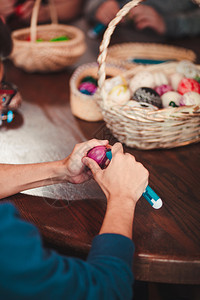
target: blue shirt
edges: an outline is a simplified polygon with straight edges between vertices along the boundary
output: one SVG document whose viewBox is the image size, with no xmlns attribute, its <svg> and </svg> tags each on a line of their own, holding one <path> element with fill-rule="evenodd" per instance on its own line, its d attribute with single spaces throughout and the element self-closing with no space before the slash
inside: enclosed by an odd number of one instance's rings
<svg viewBox="0 0 200 300">
<path fill-rule="evenodd" d="M 86 261 L 76 258 L 61 256 L 54 251 L 43 248 L 40 234 L 35 226 L 21 219 L 15 207 L 11 204 L 7 203 L 2 203 L 0 207 L 0 300 L 41 300 L 59 300 L 66 299 L 80 300 L 84 299 L 91 300 L 133 299 L 132 290 L 133 280 L 132 267 L 134 247 L 133 242 L 129 239 L 121 235 L 115 234 L 104 234 L 96 236 L 93 240 L 91 249 Z"/>
</svg>

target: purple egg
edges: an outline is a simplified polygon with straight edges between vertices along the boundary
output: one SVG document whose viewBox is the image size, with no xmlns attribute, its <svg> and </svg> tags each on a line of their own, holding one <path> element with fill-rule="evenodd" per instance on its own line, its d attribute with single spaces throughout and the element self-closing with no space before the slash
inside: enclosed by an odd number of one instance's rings
<svg viewBox="0 0 200 300">
<path fill-rule="evenodd" d="M 173 90 L 171 86 L 166 84 L 162 84 L 164 85 L 157 86 L 155 89 L 156 92 L 161 96 L 165 93 Z"/>
<path fill-rule="evenodd" d="M 81 93 L 83 89 L 85 92 L 85 90 L 89 92 L 91 95 L 95 93 L 97 89 L 97 86 L 90 82 L 84 82 L 80 84 L 78 90 L 79 88 L 79 90 Z"/>
<path fill-rule="evenodd" d="M 99 145 L 99 146 L 94 147 L 87 152 L 87 157 L 88 157 L 96 161 L 101 168 L 104 169 L 108 164 L 110 162 L 106 155 L 106 151 L 107 152 L 109 148 L 108 147 L 103 145 Z"/>
</svg>

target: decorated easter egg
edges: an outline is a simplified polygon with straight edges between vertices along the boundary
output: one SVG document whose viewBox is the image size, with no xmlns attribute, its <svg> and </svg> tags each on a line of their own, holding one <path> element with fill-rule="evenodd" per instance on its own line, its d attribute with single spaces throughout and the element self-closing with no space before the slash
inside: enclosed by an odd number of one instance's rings
<svg viewBox="0 0 200 300">
<path fill-rule="evenodd" d="M 126 103 L 129 99 L 130 101 L 130 92 L 129 88 L 125 85 L 117 85 L 112 88 L 108 94 L 108 100 L 110 101 L 110 105 L 111 103 L 116 104 L 121 104 L 119 105 Z"/>
<path fill-rule="evenodd" d="M 180 73 L 176 72 L 178 73 L 174 73 L 169 76 L 169 80 L 172 87 L 174 91 L 177 91 L 178 87 L 179 84 L 182 79 L 183 79 L 184 75 Z"/>
<path fill-rule="evenodd" d="M 155 86 L 166 85 L 169 83 L 168 79 L 165 73 L 161 72 L 155 72 L 157 73 L 153 73 L 154 81 Z"/>
<path fill-rule="evenodd" d="M 133 100 L 135 100 L 139 102 L 143 102 L 151 104 L 160 108 L 162 107 L 162 103 L 161 99 L 159 95 L 154 89 L 147 87 L 142 87 L 138 89 L 137 89 L 133 95 Z"/>
<path fill-rule="evenodd" d="M 155 90 L 161 97 L 164 93 L 165 93 L 169 91 L 172 91 L 172 89 L 171 85 L 166 84 L 162 84 L 162 85 L 156 87 Z"/>
<path fill-rule="evenodd" d="M 196 80 L 188 78 L 183 78 L 180 82 L 178 86 L 178 90 L 177 88 L 178 93 L 182 94 L 182 95 L 186 93 L 191 91 L 195 92 L 200 93 L 200 85 Z"/>
<path fill-rule="evenodd" d="M 146 86 L 145 87 L 153 88 L 155 85 L 154 78 L 152 74 L 150 72 L 146 71 L 140 71 L 130 80 L 129 85 L 131 92 L 134 93 L 138 88 Z"/>
<path fill-rule="evenodd" d="M 163 107 L 165 108 L 169 106 L 179 106 L 179 103 L 181 96 L 178 92 L 172 91 L 170 91 L 166 93 L 161 96 L 162 104 Z"/>
<path fill-rule="evenodd" d="M 80 92 L 88 95 L 92 95 L 96 92 L 97 88 L 98 87 L 94 84 L 90 82 L 82 82 L 79 86 L 78 88 Z"/>
<path fill-rule="evenodd" d="M 179 103 L 180 106 L 191 105 L 200 105 L 200 94 L 195 92 L 189 92 L 185 93 L 185 94 L 181 96 Z"/>
<path fill-rule="evenodd" d="M 108 165 L 110 161 L 112 155 L 111 154 L 111 148 L 107 147 L 109 146 L 100 145 L 92 148 L 87 152 L 87 157 L 88 157 L 96 161 L 102 169 L 106 168 Z"/>
<path fill-rule="evenodd" d="M 195 64 L 190 61 L 184 60 L 183 60 L 179 62 L 177 66 L 177 71 L 185 76 L 185 77 L 190 78 L 195 78 L 199 73 L 200 75 L 200 73 L 199 69 L 195 66 Z"/>
<path fill-rule="evenodd" d="M 106 79 L 105 82 L 104 88 L 107 93 L 109 92 L 116 86 L 122 85 L 127 86 L 128 84 L 124 77 L 122 76 L 118 76 L 108 79 Z"/>
<path fill-rule="evenodd" d="M 81 83 L 86 82 L 90 82 L 97 86 L 97 79 L 92 76 L 84 76 L 86 77 L 82 78 Z"/>
</svg>

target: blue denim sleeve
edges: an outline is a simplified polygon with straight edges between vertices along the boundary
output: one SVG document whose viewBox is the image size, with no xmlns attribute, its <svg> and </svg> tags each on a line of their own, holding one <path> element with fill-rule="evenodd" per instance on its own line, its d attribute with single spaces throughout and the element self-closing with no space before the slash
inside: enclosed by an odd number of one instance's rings
<svg viewBox="0 0 200 300">
<path fill-rule="evenodd" d="M 0 234 L 0 300 L 30 300 L 41 299 L 45 300 L 66 299 L 80 300 L 85 299 L 89 300 L 116 299 L 132 299 L 132 291 L 133 277 L 131 269 L 134 247 L 132 241 L 125 237 L 115 234 L 103 234 L 94 238 L 92 246 L 86 262 L 77 258 L 72 258 L 59 255 L 54 251 L 48 250 L 43 248 L 41 238 L 37 229 L 35 226 L 22 220 L 13 205 L 9 204 L 0 204 L 0 217 L 1 221 Z"/>
</svg>

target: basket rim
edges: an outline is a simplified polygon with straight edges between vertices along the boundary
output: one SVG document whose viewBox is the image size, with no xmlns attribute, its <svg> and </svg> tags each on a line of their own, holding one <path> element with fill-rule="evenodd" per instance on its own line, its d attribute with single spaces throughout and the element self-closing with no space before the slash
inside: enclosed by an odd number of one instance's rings
<svg viewBox="0 0 200 300">
<path fill-rule="evenodd" d="M 70 45 L 70 46 L 76 43 L 78 41 L 86 39 L 82 30 L 76 27 L 71 25 L 57 24 L 46 24 L 44 25 L 40 25 L 36 28 L 38 29 L 37 32 L 39 32 L 39 30 L 54 29 L 62 29 L 62 28 L 67 30 L 70 31 L 75 34 L 75 37 L 69 40 L 65 41 L 59 41 L 59 45 Z M 30 33 L 30 27 L 26 27 L 28 28 L 24 28 L 16 30 L 12 32 L 12 37 L 15 42 L 19 42 L 25 45 L 26 44 L 33 45 L 33 44 L 38 46 L 36 47 L 40 47 L 49 44 L 47 45 L 51 45 L 53 47 L 54 45 L 58 46 L 58 44 L 56 43 L 51 42 L 47 41 L 44 41 L 41 43 L 31 41 L 23 40 L 18 39 L 19 35 L 26 34 Z"/>
<path fill-rule="evenodd" d="M 76 82 L 79 77 L 83 71 L 87 68 L 96 68 L 98 72 L 98 66 L 97 62 L 90 62 L 81 65 L 75 70 L 70 78 L 70 85 L 72 90 L 73 88 L 73 92 L 87 100 L 88 99 L 88 95 L 82 93 L 78 90 L 76 86 Z M 125 71 L 126 70 L 122 67 L 117 65 L 111 64 L 108 63 L 106 66 L 107 67 L 115 68 L 119 70 Z M 99 95 L 98 90 L 95 94 L 91 95 L 90 94 L 90 99 L 92 99 L 96 100 L 96 97 L 97 99 Z M 99 91 L 99 88 L 98 89 Z"/>
<path fill-rule="evenodd" d="M 155 47 L 159 50 L 157 51 L 166 50 L 173 50 L 175 54 L 174 53 L 175 57 L 177 56 L 176 51 L 181 53 L 182 54 L 187 54 L 190 56 L 186 58 L 192 62 L 196 62 L 197 57 L 196 53 L 192 50 L 188 48 L 183 47 L 170 44 L 155 43 L 147 42 L 128 42 L 122 43 L 124 42 L 116 44 L 115 44 L 108 47 L 107 60 L 107 61 L 111 60 L 112 61 L 117 60 L 117 57 L 115 56 L 115 52 L 119 50 L 123 51 L 123 49 L 126 50 L 133 50 L 133 54 L 134 56 L 134 51 L 140 51 L 137 48 L 142 47 L 140 48 L 145 47 L 147 46 L 150 51 Z M 134 68 L 134 63 L 132 63 L 128 61 L 123 61 L 123 60 L 119 63 L 123 64 L 132 65 Z M 144 55 L 140 55 L 140 57 L 138 54 L 135 55 L 141 58 L 145 56 Z M 132 47 L 132 46 L 136 47 L 136 49 Z M 146 56 L 147 58 L 148 56 L 148 52 Z M 170 58 L 173 55 L 169 55 Z M 110 57 L 112 55 L 115 57 Z M 179 61 L 177 57 L 176 59 L 178 61 Z M 145 49 L 141 50 L 144 51 L 144 50 Z M 162 56 L 161 54 L 160 57 Z"/>
</svg>

